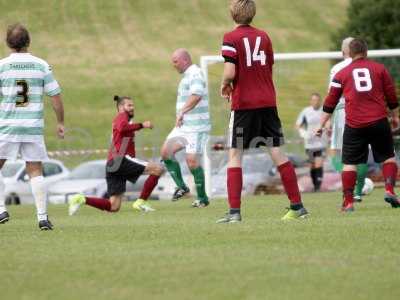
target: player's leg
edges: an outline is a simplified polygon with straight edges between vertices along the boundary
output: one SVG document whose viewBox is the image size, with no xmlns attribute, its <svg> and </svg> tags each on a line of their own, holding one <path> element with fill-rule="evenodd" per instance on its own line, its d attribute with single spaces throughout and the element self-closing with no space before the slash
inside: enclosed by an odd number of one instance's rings
<svg viewBox="0 0 400 300">
<path fill-rule="evenodd" d="M 232 223 L 241 221 L 241 195 L 243 182 L 242 167 L 242 163 L 243 149 L 231 148 L 229 151 L 229 158 L 227 172 L 227 189 L 228 193 L 229 213 L 223 218 L 217 220 L 217 223 Z"/>
<path fill-rule="evenodd" d="M 253 137 L 259 135 L 257 128 L 251 129 L 254 124 L 254 111 L 231 111 L 229 126 L 228 147 L 229 147 L 227 173 L 227 187 L 228 195 L 229 211 L 225 216 L 217 221 L 217 223 L 233 223 L 241 221 L 241 195 L 243 183 L 242 164 L 242 158 L 244 149 L 250 148 L 250 143 Z"/>
<path fill-rule="evenodd" d="M 173 179 L 177 187 L 172 200 L 177 200 L 190 192 L 184 181 L 182 175 L 181 169 L 179 163 L 175 160 L 174 156 L 176 152 L 181 151 L 185 146 L 185 142 L 179 130 L 176 127 L 168 136 L 161 149 L 161 156 L 164 163 L 169 173 Z"/>
<path fill-rule="evenodd" d="M 342 160 L 344 165 L 342 173 L 342 181 L 343 195 L 342 212 L 349 212 L 354 211 L 353 201 L 354 203 L 354 190 L 357 178 L 357 164 L 366 163 L 368 158 L 368 148 L 369 138 L 368 134 L 369 130 L 368 128 L 352 128 L 348 126 L 345 126 L 343 138 Z"/>
<path fill-rule="evenodd" d="M 45 186 L 45 181 L 43 176 L 43 172 L 42 161 L 48 159 L 46 148 L 44 141 L 44 138 L 36 142 L 32 142 L 20 143 L 20 153 L 22 158 L 26 163 L 26 171 L 30 178 L 30 182 L 32 193 L 34 198 L 37 211 L 37 216 L 39 223 L 39 228 L 42 230 L 51 230 L 53 226 L 49 220 L 47 212 L 47 190 Z"/>
<path fill-rule="evenodd" d="M 192 204 L 193 207 L 200 208 L 205 207 L 209 205 L 209 201 L 208 197 L 206 193 L 205 182 L 205 176 L 203 168 L 200 163 L 199 160 L 205 146 L 207 139 L 207 133 L 194 133 L 189 135 L 188 133 L 187 138 L 189 142 L 186 148 L 186 161 L 189 168 L 194 178 L 194 181 L 196 186 L 197 198 Z"/>
<path fill-rule="evenodd" d="M 125 162 L 124 158 L 120 158 L 122 159 L 108 161 L 105 167 L 106 169 L 106 173 L 107 193 L 110 198 L 109 199 L 96 197 L 86 196 L 82 194 L 78 194 L 74 195 L 70 198 L 68 202 L 69 206 L 69 215 L 71 216 L 77 213 L 77 212 L 82 205 L 87 205 L 103 211 L 112 212 L 118 212 L 121 205 L 122 197 L 126 190 L 126 179 L 124 176 L 123 172 L 125 169 Z"/>
<path fill-rule="evenodd" d="M 357 181 L 355 191 L 354 200 L 357 202 L 362 202 L 362 190 L 364 186 L 368 170 L 368 165 L 366 164 L 358 164 L 357 167 Z"/>
<path fill-rule="evenodd" d="M 343 139 L 345 119 L 345 113 L 344 108 L 339 108 L 334 111 L 332 125 L 331 150 L 331 163 L 334 169 L 338 172 L 342 172 L 343 169 L 342 156 L 341 150 L 343 145 Z"/>
<path fill-rule="evenodd" d="M 154 189 L 157 185 L 160 177 L 165 171 L 164 167 L 161 164 L 152 162 L 147 162 L 143 173 L 149 175 L 143 186 L 140 196 L 132 205 L 135 210 L 147 212 L 154 211 L 154 209 L 147 202 L 147 201 Z"/>
<path fill-rule="evenodd" d="M 371 148 L 374 159 L 377 163 L 382 163 L 382 170 L 383 176 L 385 180 L 385 193 L 384 200 L 388 203 L 394 208 L 400 207 L 400 202 L 396 194 L 394 189 L 396 182 L 398 168 L 397 163 L 395 157 L 394 145 L 393 138 L 389 122 L 385 119 L 378 123 L 373 126 L 370 133 L 371 139 Z"/>
<path fill-rule="evenodd" d="M 281 219 L 287 220 L 306 217 L 308 214 L 303 205 L 298 185 L 297 178 L 294 167 L 282 150 L 280 146 L 270 148 L 270 154 L 272 159 L 274 163 L 277 167 L 280 174 L 281 180 L 285 190 L 290 202 L 290 208 L 286 215 Z"/>
<path fill-rule="evenodd" d="M 397 163 L 395 158 L 389 158 L 384 161 L 382 167 L 382 171 L 385 181 L 385 195 L 384 200 L 388 203 L 394 208 L 396 208 L 400 207 L 400 202 L 394 190 L 394 189 L 396 182 L 397 175 L 398 169 Z"/>
<path fill-rule="evenodd" d="M 315 192 L 316 190 L 317 180 L 317 176 L 315 163 L 315 159 L 314 155 L 315 151 L 311 149 L 306 149 L 306 153 L 308 157 L 310 164 L 310 176 L 314 189 Z"/>
<path fill-rule="evenodd" d="M 317 150 L 319 151 L 314 151 L 313 155 L 314 157 L 314 161 L 313 165 L 314 169 L 314 189 L 315 191 L 319 191 L 321 187 L 323 179 L 323 162 L 324 164 L 323 151 L 321 150 Z"/>
<path fill-rule="evenodd" d="M 116 194 L 111 196 L 110 199 L 100 198 L 98 197 L 86 196 L 82 194 L 77 194 L 72 196 L 69 200 L 69 215 L 71 216 L 75 214 L 79 209 L 82 205 L 87 205 L 103 211 L 112 212 L 118 212 L 121 206 L 123 194 Z"/>
<path fill-rule="evenodd" d="M 356 184 L 357 174 L 356 169 L 357 171 L 357 168 L 355 164 L 347 164 L 345 163 L 343 167 L 342 175 L 342 179 L 343 199 L 342 208 L 341 208 L 343 212 L 350 212 L 354 211 L 354 207 L 353 204 L 354 200 L 353 198 L 354 188 Z"/>
<path fill-rule="evenodd" d="M 20 143 L 14 142 L 0 141 L 0 168 L 1 170 L 4 164 L 8 159 L 14 160 L 18 157 L 20 147 Z M 0 224 L 3 224 L 9 221 L 10 217 L 5 204 L 6 199 L 5 198 L 5 185 L 4 180 L 0 171 Z"/>
<path fill-rule="evenodd" d="M 10 217 L 8 212 L 7 211 L 5 201 L 5 186 L 3 177 L 0 171 L 0 225 L 1 224 L 3 224 L 10 220 L 9 219 Z M 3 166 L 6 161 L 6 159 L 0 159 L 0 170 L 1 170 Z"/>
<path fill-rule="evenodd" d="M 52 230 L 52 223 L 48 220 L 47 207 L 47 191 L 45 185 L 43 174 L 42 164 L 41 162 L 27 161 L 26 164 L 26 171 L 30 178 L 30 183 L 32 192 L 35 202 L 37 212 L 37 216 L 39 224 L 40 230 Z"/>
</svg>

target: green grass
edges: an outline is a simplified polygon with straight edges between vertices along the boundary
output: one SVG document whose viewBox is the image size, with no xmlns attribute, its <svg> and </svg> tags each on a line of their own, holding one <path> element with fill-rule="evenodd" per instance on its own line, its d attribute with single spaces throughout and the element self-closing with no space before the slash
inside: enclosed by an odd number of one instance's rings
<svg viewBox="0 0 400 300">
<path fill-rule="evenodd" d="M 244 202 L 243 223 L 218 225 L 213 222 L 226 211 L 226 202 L 221 200 L 213 202 L 209 208 L 200 210 L 189 208 L 190 201 L 153 203 L 158 210 L 152 214 L 134 214 L 126 204 L 120 213 L 111 215 L 84 206 L 76 217 L 67 217 L 65 206 L 50 206 L 50 212 L 57 229 L 52 232 L 38 232 L 32 206 L 10 207 L 12 218 L 8 224 L 0 226 L 1 251 L 0 256 L 0 287 L 2 299 L 281 299 L 399 299 L 398 271 L 400 264 L 398 224 L 400 211 L 389 208 L 382 200 L 382 190 L 376 190 L 350 215 L 343 215 L 338 212 L 340 194 L 336 193 L 303 195 L 311 216 L 309 220 L 286 223 L 279 221 L 287 204 L 284 196 L 248 197 Z"/>
<path fill-rule="evenodd" d="M 113 94 L 131 95 L 135 98 L 138 120 L 150 119 L 155 122 L 156 131 L 142 133 L 139 145 L 160 144 L 174 124 L 176 89 L 180 77 L 170 65 L 170 55 L 177 47 L 187 47 L 193 55 L 194 61 L 198 62 L 201 55 L 219 54 L 223 33 L 233 28 L 227 7 L 229 1 L 201 0 L 176 1 L 172 0 L 99 0 L 95 1 L 77 0 L 72 1 L 24 0 L 7 1 L 1 0 L 0 11 L 4 12 L 0 21 L 0 32 L 4 33 L 7 24 L 19 21 L 27 25 L 31 32 L 33 53 L 48 60 L 53 66 L 56 77 L 62 85 L 66 108 L 66 127 L 73 129 L 80 128 L 86 131 L 91 138 L 84 139 L 75 131 L 70 131 L 66 141 L 60 143 L 54 136 L 54 117 L 48 104 L 46 112 L 47 129 L 45 133 L 49 150 L 62 149 L 105 148 L 109 142 L 111 121 L 115 111 L 112 101 Z M 284 0 L 258 1 L 258 14 L 255 20 L 255 25 L 265 29 L 270 33 L 276 52 L 311 51 L 330 50 L 329 36 L 343 23 L 348 0 L 302 0 L 298 1 Z M 280 112 L 285 128 L 291 128 L 295 117 L 306 103 L 310 93 L 316 91 L 324 93 L 326 89 L 329 61 L 318 61 L 313 63 L 287 64 L 276 64 L 276 80 L 278 89 Z M 213 134 L 222 135 L 227 125 L 227 107 L 217 94 L 221 71 L 212 69 L 210 73 L 212 102 Z M 3 43 L 0 48 L 0 56 L 6 56 L 8 51 Z"/>
</svg>

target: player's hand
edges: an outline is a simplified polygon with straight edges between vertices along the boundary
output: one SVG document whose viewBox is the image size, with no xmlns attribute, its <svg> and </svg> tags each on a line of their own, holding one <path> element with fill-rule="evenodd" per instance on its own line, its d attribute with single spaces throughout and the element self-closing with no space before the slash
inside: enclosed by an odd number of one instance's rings
<svg viewBox="0 0 400 300">
<path fill-rule="evenodd" d="M 65 133 L 65 129 L 64 124 L 57 124 L 57 135 L 60 139 L 64 139 Z"/>
<path fill-rule="evenodd" d="M 323 133 L 323 127 L 319 127 L 318 130 L 317 128 L 314 134 L 316 137 L 321 137 Z"/>
<path fill-rule="evenodd" d="M 183 124 L 183 114 L 179 114 L 176 119 L 176 127 L 181 127 Z"/>
<path fill-rule="evenodd" d="M 227 84 L 222 84 L 221 87 L 221 97 L 229 101 L 230 101 L 231 97 L 231 96 L 233 89 L 231 84 L 225 85 Z"/>
<path fill-rule="evenodd" d="M 144 121 L 142 124 L 143 128 L 153 129 L 153 123 L 152 125 L 151 121 Z"/>
</svg>

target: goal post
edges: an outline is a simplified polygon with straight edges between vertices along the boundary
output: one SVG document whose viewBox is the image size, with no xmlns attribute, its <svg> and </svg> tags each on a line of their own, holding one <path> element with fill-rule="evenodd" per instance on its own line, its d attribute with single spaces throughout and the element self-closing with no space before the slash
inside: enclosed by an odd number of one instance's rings
<svg viewBox="0 0 400 300">
<path fill-rule="evenodd" d="M 322 60 L 320 61 L 339 60 L 343 59 L 342 52 L 338 51 L 332 52 L 309 52 L 287 53 L 278 53 L 274 54 L 274 58 L 275 62 L 294 61 L 300 62 L 303 61 Z M 205 77 L 209 96 L 210 96 L 210 105 L 213 101 L 210 93 L 209 74 L 209 66 L 214 64 L 223 63 L 224 61 L 223 57 L 219 55 L 209 55 L 200 57 L 200 66 Z M 207 193 L 211 198 L 212 194 L 212 175 L 210 154 L 211 148 L 208 144 L 203 156 L 203 160 L 205 175 L 206 189 Z M 400 49 L 385 49 L 383 50 L 368 50 L 368 58 L 377 58 L 400 57 Z M 329 83 L 327 82 L 329 74 L 327 72 L 323 79 L 326 83 L 326 89 Z M 211 115 L 212 119 L 215 117 Z"/>
</svg>

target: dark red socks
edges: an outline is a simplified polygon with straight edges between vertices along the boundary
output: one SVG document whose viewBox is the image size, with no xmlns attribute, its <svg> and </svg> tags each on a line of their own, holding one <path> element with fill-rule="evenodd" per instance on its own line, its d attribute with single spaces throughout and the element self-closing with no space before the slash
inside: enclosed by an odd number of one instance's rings
<svg viewBox="0 0 400 300">
<path fill-rule="evenodd" d="M 390 192 L 390 193 L 394 194 L 394 187 L 396 182 L 397 172 L 398 168 L 396 163 L 390 162 L 391 163 L 387 163 L 383 164 L 382 168 L 382 172 L 385 180 L 385 187 L 386 191 Z"/>
<path fill-rule="evenodd" d="M 296 173 L 292 164 L 290 161 L 289 161 L 279 166 L 278 167 L 278 171 L 280 172 L 281 180 L 287 195 L 290 201 L 291 207 L 292 209 L 301 208 L 302 206 L 301 197 L 298 186 Z"/>
<path fill-rule="evenodd" d="M 344 199 L 343 206 L 353 203 L 353 194 L 356 183 L 357 177 L 357 172 L 355 171 L 343 171 L 342 174 L 343 197 Z"/>
<path fill-rule="evenodd" d="M 227 171 L 227 183 L 228 199 L 231 210 L 231 213 L 236 212 L 234 211 L 240 212 L 241 202 L 241 194 L 243 182 L 242 175 L 242 168 L 238 167 L 236 168 L 228 168 Z"/>
<path fill-rule="evenodd" d="M 150 196 L 152 192 L 157 185 L 158 184 L 159 176 L 151 175 L 150 175 L 145 182 L 140 196 L 140 199 L 147 200 Z"/>
<path fill-rule="evenodd" d="M 101 210 L 111 211 L 111 204 L 109 200 L 101 198 L 90 197 L 86 197 L 86 204 L 90 206 L 94 207 Z"/>
</svg>

